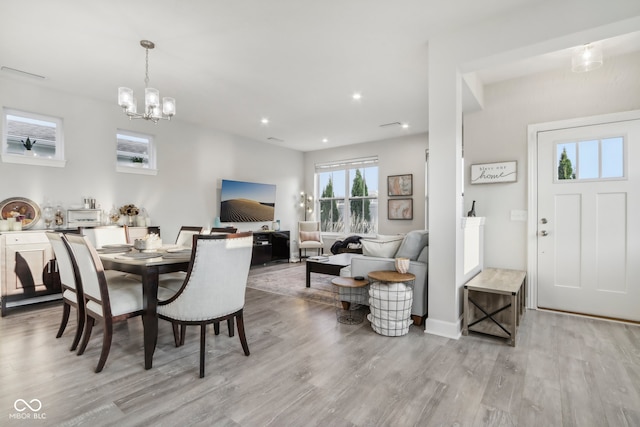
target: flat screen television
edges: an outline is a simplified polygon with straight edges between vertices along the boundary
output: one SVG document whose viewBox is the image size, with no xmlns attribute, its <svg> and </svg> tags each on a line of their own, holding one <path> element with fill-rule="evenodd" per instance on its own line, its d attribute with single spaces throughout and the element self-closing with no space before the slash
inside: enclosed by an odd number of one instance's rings
<svg viewBox="0 0 640 427">
<path fill-rule="evenodd" d="M 276 186 L 272 184 L 266 184 L 228 180 L 222 180 L 220 218 L 221 222 L 256 222 L 273 221 L 275 208 Z"/>
</svg>

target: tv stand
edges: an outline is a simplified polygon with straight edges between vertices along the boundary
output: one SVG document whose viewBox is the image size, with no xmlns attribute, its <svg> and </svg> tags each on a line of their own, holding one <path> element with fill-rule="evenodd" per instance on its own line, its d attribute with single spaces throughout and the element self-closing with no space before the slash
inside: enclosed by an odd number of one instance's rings
<svg viewBox="0 0 640 427">
<path fill-rule="evenodd" d="M 290 231 L 258 231 L 253 233 L 253 237 L 254 241 L 252 255 L 251 265 L 259 265 L 277 261 L 289 261 L 290 253 Z"/>
</svg>

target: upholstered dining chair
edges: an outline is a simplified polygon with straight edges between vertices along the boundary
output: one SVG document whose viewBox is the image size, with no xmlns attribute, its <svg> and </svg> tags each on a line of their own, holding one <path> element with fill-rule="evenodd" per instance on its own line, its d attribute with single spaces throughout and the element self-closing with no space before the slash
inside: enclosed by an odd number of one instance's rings
<svg viewBox="0 0 640 427">
<path fill-rule="evenodd" d="M 237 228 L 233 227 L 212 227 L 210 230 L 210 234 L 219 233 L 228 233 L 233 234 L 237 232 Z"/>
<path fill-rule="evenodd" d="M 193 226 L 182 226 L 179 232 L 175 243 L 177 246 L 192 247 L 193 235 L 199 234 L 203 231 L 203 227 Z"/>
<path fill-rule="evenodd" d="M 239 338 L 245 355 L 250 355 L 244 329 L 243 313 L 246 285 L 250 266 L 253 242 L 252 231 L 234 234 L 198 235 L 194 240 L 194 248 L 192 252 L 190 265 L 184 282 L 180 290 L 171 298 L 158 302 L 157 310 L 159 317 L 172 323 L 176 347 L 184 343 L 185 329 L 187 325 L 200 325 L 200 378 L 204 377 L 206 346 L 206 325 L 213 323 L 217 335 L 220 321 L 227 320 L 230 327 L 232 319 L 236 320 Z"/>
<path fill-rule="evenodd" d="M 322 253 L 324 246 L 320 229 L 320 223 L 315 221 L 300 221 L 298 229 L 299 233 L 299 256 L 302 260 L 302 250 L 305 249 L 305 256 L 307 249 L 317 249 L 319 256 Z"/>
<path fill-rule="evenodd" d="M 101 353 L 95 372 L 101 372 L 109 354 L 113 336 L 113 324 L 143 314 L 143 295 L 141 282 L 134 279 L 130 276 L 106 276 L 100 259 L 95 249 L 86 236 L 68 234 L 62 236 L 70 256 L 77 277 L 82 286 L 86 320 L 84 333 L 77 355 L 82 355 L 87 347 L 95 322 L 103 323 L 103 341 Z M 171 294 L 159 289 L 159 297 L 167 298 Z"/>
<path fill-rule="evenodd" d="M 84 329 L 85 319 L 85 308 L 83 302 L 83 295 L 81 281 L 76 278 L 71 258 L 60 233 L 54 232 L 47 232 L 46 234 L 56 257 L 56 262 L 61 282 L 63 306 L 63 312 L 61 322 L 56 337 L 60 339 L 67 326 L 72 306 L 75 310 L 77 322 L 76 331 L 70 348 L 70 352 L 76 350 Z"/>
<path fill-rule="evenodd" d="M 120 226 L 115 225 L 111 226 L 101 226 L 82 229 L 82 234 L 87 236 L 94 248 L 99 249 L 106 245 L 122 244 L 122 245 L 130 243 L 129 240 L 127 226 Z"/>
</svg>

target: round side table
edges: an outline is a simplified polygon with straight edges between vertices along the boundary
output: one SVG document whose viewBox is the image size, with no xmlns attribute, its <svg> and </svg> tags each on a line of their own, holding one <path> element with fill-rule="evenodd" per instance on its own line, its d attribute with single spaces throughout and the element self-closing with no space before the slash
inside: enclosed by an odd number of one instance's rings
<svg viewBox="0 0 640 427">
<path fill-rule="evenodd" d="M 415 280 L 415 275 L 408 273 L 402 273 L 391 271 L 373 271 L 368 274 L 371 283 L 369 287 L 369 302 L 370 312 L 368 318 L 374 331 L 385 336 L 399 336 L 407 334 L 410 326 L 413 322 L 411 318 L 411 311 L 413 299 L 413 288 Z"/>
<path fill-rule="evenodd" d="M 353 325 L 361 323 L 364 319 L 364 314 L 361 305 L 351 302 L 360 300 L 364 287 L 369 284 L 369 280 L 357 280 L 351 277 L 337 277 L 331 280 L 333 286 L 337 320 L 340 323 Z"/>
</svg>

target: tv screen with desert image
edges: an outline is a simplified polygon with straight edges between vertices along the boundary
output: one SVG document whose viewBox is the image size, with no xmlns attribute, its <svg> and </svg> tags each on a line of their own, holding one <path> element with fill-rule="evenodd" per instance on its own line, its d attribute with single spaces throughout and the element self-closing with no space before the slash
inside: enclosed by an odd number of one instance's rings
<svg viewBox="0 0 640 427">
<path fill-rule="evenodd" d="M 221 222 L 256 222 L 273 221 L 275 208 L 276 186 L 272 184 L 266 184 L 228 180 L 222 180 L 221 193 L 221 201 L 220 218 Z"/>
</svg>

